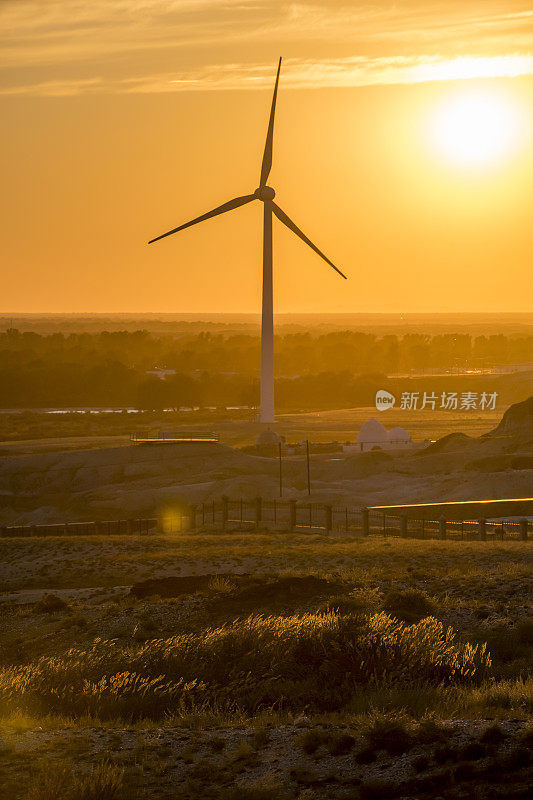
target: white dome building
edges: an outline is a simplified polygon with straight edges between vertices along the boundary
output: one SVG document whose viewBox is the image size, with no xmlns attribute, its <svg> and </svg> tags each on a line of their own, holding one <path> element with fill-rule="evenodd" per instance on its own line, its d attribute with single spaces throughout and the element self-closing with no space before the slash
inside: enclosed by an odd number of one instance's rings
<svg viewBox="0 0 533 800">
<path fill-rule="evenodd" d="M 361 426 L 356 439 L 357 450 L 362 452 L 374 449 L 385 449 L 389 443 L 388 433 L 384 425 L 373 417 Z"/>
<path fill-rule="evenodd" d="M 408 432 L 400 426 L 396 426 L 389 430 L 379 421 L 372 417 L 362 425 L 357 435 L 356 444 L 347 441 L 343 446 L 343 452 L 347 454 L 352 454 L 377 450 L 390 451 L 415 450 L 425 447 L 430 443 L 429 440 L 422 442 L 414 442 Z"/>
<path fill-rule="evenodd" d="M 388 436 L 389 444 L 393 447 L 404 447 L 412 445 L 412 440 L 410 435 L 403 427 L 397 426 L 388 431 Z"/>
</svg>

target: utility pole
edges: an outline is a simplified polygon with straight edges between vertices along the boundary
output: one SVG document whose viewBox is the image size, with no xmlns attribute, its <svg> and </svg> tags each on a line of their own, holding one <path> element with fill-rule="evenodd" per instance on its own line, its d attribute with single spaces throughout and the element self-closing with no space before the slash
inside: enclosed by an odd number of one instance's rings
<svg viewBox="0 0 533 800">
<path fill-rule="evenodd" d="M 312 494 L 311 493 L 310 472 L 310 465 L 309 444 L 309 440 L 306 440 L 306 449 L 307 471 L 307 477 L 308 495 Z"/>
</svg>

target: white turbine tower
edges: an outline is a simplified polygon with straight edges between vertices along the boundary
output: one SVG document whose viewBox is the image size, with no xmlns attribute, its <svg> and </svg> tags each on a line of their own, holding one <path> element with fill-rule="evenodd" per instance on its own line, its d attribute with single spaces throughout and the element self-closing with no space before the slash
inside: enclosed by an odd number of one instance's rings
<svg viewBox="0 0 533 800">
<path fill-rule="evenodd" d="M 345 275 L 316 247 L 274 201 L 275 190 L 267 184 L 272 164 L 274 122 L 278 87 L 282 59 L 280 57 L 276 79 L 261 170 L 260 184 L 253 194 L 235 198 L 200 216 L 151 240 L 149 244 L 203 221 L 237 208 L 257 199 L 263 202 L 264 208 L 263 271 L 262 302 L 261 357 L 260 418 L 261 423 L 274 423 L 274 362 L 273 301 L 272 236 L 272 213 L 298 236 L 339 274 L 346 279 Z"/>
</svg>

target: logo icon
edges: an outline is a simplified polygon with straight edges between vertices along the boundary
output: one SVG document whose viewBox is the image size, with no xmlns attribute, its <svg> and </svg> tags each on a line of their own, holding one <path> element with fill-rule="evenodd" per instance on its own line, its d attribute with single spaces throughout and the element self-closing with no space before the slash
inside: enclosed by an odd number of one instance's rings
<svg viewBox="0 0 533 800">
<path fill-rule="evenodd" d="M 383 389 L 376 391 L 375 401 L 376 409 L 380 411 L 383 411 L 391 409 L 394 407 L 396 400 L 395 396 Z"/>
</svg>

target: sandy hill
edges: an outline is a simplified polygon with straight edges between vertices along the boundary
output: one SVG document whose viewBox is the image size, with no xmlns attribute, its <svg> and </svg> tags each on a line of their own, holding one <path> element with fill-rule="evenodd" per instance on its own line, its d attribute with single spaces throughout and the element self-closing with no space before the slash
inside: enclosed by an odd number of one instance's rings
<svg viewBox="0 0 533 800">
<path fill-rule="evenodd" d="M 485 436 L 510 436 L 517 439 L 522 444 L 526 446 L 533 446 L 533 396 L 524 401 L 511 405 L 504 414 L 500 423 L 495 429 Z"/>
</svg>

